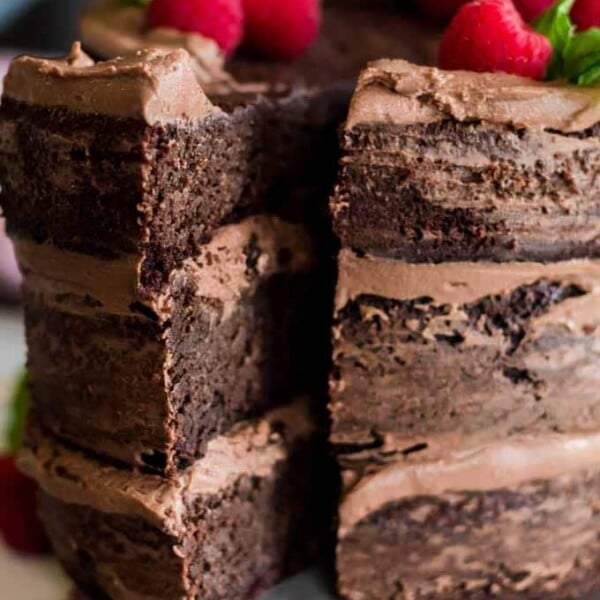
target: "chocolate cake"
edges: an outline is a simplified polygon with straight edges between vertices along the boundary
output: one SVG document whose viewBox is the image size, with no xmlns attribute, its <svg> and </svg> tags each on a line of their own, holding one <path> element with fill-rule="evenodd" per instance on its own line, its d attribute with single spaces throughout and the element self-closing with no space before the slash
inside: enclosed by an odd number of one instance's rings
<svg viewBox="0 0 600 600">
<path fill-rule="evenodd" d="M 432 62 L 434 34 L 384 2 L 328 4 L 323 34 L 311 51 L 294 63 L 269 62 L 239 54 L 226 61 L 209 39 L 155 30 L 162 41 L 147 51 L 146 31 L 136 33 L 136 44 L 119 59 L 84 28 L 86 48 L 103 61 L 95 61 L 75 43 L 70 56 L 60 60 L 16 58 L 7 77 L 0 114 L 0 200 L 23 272 L 32 406 L 23 464 L 42 486 L 41 513 L 59 557 L 84 593 L 92 598 L 246 599 L 315 561 L 331 560 L 331 523 L 338 479 L 330 468 L 324 433 L 333 276 L 332 245 L 326 207 L 338 155 L 336 131 L 345 114 L 359 66 L 381 55 L 402 55 L 417 61 Z M 288 406 L 291 424 L 254 425 Z M 299 437 L 286 433 L 305 421 L 307 434 Z M 297 397 L 305 398 L 302 420 L 294 407 Z M 118 19 L 128 11 L 111 4 Z M 91 20 L 101 26 L 107 12 Z"/>
<path fill-rule="evenodd" d="M 253 598 L 284 577 L 317 561 L 328 531 L 328 499 L 321 496 L 326 472 L 319 472 L 317 457 L 323 453 L 323 437 L 315 432 L 307 402 L 300 400 L 289 407 L 269 414 L 264 420 L 243 424 L 210 442 L 204 457 L 168 481 L 155 474 L 136 474 L 108 465 L 80 451 L 58 444 L 38 429 L 30 433 L 30 448 L 22 457 L 22 465 L 42 484 L 41 512 L 59 558 L 78 585 L 93 597 L 161 599 L 168 598 Z"/>
<path fill-rule="evenodd" d="M 532 81 L 511 76 L 442 71 L 398 61 L 378 61 L 362 72 L 342 136 L 343 155 L 331 207 L 335 231 L 340 239 L 331 378 L 332 439 L 343 474 L 338 553 L 339 591 L 350 600 L 393 598 L 577 598 L 599 586 L 597 553 L 600 528 L 595 505 L 600 469 L 597 434 L 600 429 L 600 294 L 600 187 L 600 90 Z"/>
</svg>

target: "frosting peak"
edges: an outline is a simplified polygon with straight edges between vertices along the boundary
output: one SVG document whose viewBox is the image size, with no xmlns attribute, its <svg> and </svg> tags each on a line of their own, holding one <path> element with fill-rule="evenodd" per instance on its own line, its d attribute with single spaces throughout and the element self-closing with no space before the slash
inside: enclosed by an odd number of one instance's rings
<svg viewBox="0 0 600 600">
<path fill-rule="evenodd" d="M 600 121 L 600 87 L 580 87 L 560 82 L 540 82 L 518 76 L 499 73 L 480 73 L 461 71 L 446 71 L 429 67 L 420 67 L 401 60 L 381 60 L 372 63 L 362 72 L 348 118 L 347 129 L 362 123 L 382 122 L 403 125 L 440 121 L 449 117 L 460 121 L 479 120 L 522 128 L 555 129 L 566 133 L 585 130 Z"/>
<path fill-rule="evenodd" d="M 80 43 L 75 43 L 67 57 L 60 59 L 46 59 L 22 56 L 13 61 L 5 80 L 4 95 L 22 102 L 47 107 L 63 107 L 76 112 L 90 114 L 102 114 L 116 117 L 141 119 L 150 124 L 186 119 L 200 119 L 218 110 L 210 103 L 196 79 L 189 54 L 183 49 L 171 50 L 153 49 L 140 51 L 126 57 L 96 63 L 82 51 Z"/>
</svg>

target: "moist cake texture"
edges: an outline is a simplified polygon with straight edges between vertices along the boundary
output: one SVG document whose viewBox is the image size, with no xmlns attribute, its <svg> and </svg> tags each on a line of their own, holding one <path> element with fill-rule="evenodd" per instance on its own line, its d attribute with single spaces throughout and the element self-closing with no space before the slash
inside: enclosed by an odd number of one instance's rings
<svg viewBox="0 0 600 600">
<path fill-rule="evenodd" d="M 373 63 L 361 74 L 342 135 L 342 157 L 330 211 L 340 243 L 333 337 L 333 367 L 330 379 L 332 428 L 330 436 L 342 471 L 343 489 L 339 512 L 337 565 L 340 594 L 349 600 L 502 598 L 580 598 L 600 588 L 598 554 L 599 525 L 595 503 L 599 484 L 600 374 L 600 254 L 599 239 L 600 107 L 598 88 L 578 88 L 561 83 L 541 83 L 505 75 L 449 72 L 386 60 Z"/>
<path fill-rule="evenodd" d="M 309 54 L 293 64 L 269 64 L 240 54 L 226 63 L 209 40 L 180 36 L 147 51 L 142 45 L 122 58 L 86 39 L 86 45 L 96 57 L 113 59 L 97 63 L 76 44 L 64 60 L 16 59 L 7 77 L 0 114 L 0 199 L 24 274 L 29 376 L 34 401 L 22 464 L 41 484 L 41 513 L 60 560 L 86 596 L 95 599 L 249 599 L 311 564 L 332 562 L 331 522 L 339 479 L 330 466 L 323 432 L 333 289 L 333 248 L 326 208 L 338 153 L 336 131 L 345 114 L 359 65 L 381 55 L 399 55 L 431 63 L 433 36 L 383 1 L 364 9 L 357 3 L 327 3 L 324 34 Z M 361 43 L 348 45 L 348 31 Z M 293 400 L 303 397 L 301 412 Z"/>
<path fill-rule="evenodd" d="M 60 443 L 33 427 L 28 451 L 22 456 L 22 466 L 41 483 L 41 513 L 59 557 L 80 588 L 94 598 L 144 599 L 253 598 L 284 577 L 313 563 L 327 545 L 330 500 L 321 494 L 331 476 L 322 460 L 316 469 L 317 458 L 323 451 L 323 435 L 315 430 L 306 401 L 299 400 L 287 408 L 270 413 L 266 419 L 240 425 L 226 435 L 211 440 L 205 457 L 168 481 L 154 474 L 136 474 L 106 464 Z"/>
</svg>

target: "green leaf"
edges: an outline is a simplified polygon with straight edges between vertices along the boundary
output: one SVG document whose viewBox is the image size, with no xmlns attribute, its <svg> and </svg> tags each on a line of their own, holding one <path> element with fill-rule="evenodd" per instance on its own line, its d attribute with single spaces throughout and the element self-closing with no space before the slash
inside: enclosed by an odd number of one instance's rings
<svg viewBox="0 0 600 600">
<path fill-rule="evenodd" d="M 598 80 L 594 74 L 600 66 L 600 28 L 592 28 L 574 36 L 573 37 L 566 53 L 564 61 L 564 74 L 571 81 L 583 85 L 589 85 Z"/>
<path fill-rule="evenodd" d="M 575 0 L 558 0 L 537 19 L 533 24 L 534 29 L 548 38 L 553 48 L 553 57 L 547 73 L 548 79 L 554 79 L 562 76 L 564 68 L 564 57 L 568 50 L 574 31 L 574 27 L 571 21 L 569 14 Z"/>
<path fill-rule="evenodd" d="M 600 83 L 600 63 L 599 63 L 578 76 L 575 82 L 579 85 L 588 86 Z"/>
<path fill-rule="evenodd" d="M 13 389 L 8 423 L 7 434 L 8 450 L 15 453 L 21 446 L 25 421 L 30 405 L 30 398 L 26 374 L 24 370 L 19 376 Z"/>
</svg>

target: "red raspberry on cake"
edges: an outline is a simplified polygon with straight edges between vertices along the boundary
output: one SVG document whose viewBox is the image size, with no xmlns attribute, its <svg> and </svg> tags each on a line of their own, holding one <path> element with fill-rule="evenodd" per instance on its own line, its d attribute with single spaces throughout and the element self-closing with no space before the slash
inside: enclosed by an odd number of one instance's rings
<svg viewBox="0 0 600 600">
<path fill-rule="evenodd" d="M 524 20 L 530 23 L 537 18 L 554 3 L 554 0 L 514 0 L 514 3 Z"/>
<path fill-rule="evenodd" d="M 42 525 L 37 515 L 37 484 L 31 479 L 19 471 L 12 456 L 0 456 L 0 488 L 2 492 L 0 496 L 0 536 L 9 547 L 21 553 L 34 554 L 45 552 L 48 548 L 48 542 Z"/>
<path fill-rule="evenodd" d="M 453 70 L 461 69 L 482 72 L 504 72 L 528 77 L 539 80 L 544 77 L 552 56 L 552 48 L 549 40 L 544 36 L 532 30 L 523 20 L 511 0 L 475 0 L 461 7 L 450 24 L 444 35 L 440 46 L 439 61 L 442 68 Z"/>
<path fill-rule="evenodd" d="M 227 53 L 233 52 L 242 40 L 244 17 L 243 19 L 242 0 L 152 0 L 147 11 L 147 23 L 149 27 L 167 27 L 189 32 L 194 32 L 215 40 L 222 50 Z"/>
<path fill-rule="evenodd" d="M 583 31 L 595 27 L 600 27 L 600 0 L 577 0 L 570 13 L 572 20 L 577 27 L 578 31 Z"/>
<path fill-rule="evenodd" d="M 317 37 L 321 21 L 321 8 L 319 0 L 243 0 L 246 24 L 245 43 L 249 48 L 269 57 L 287 59 L 293 59 L 304 53 Z"/>
</svg>

